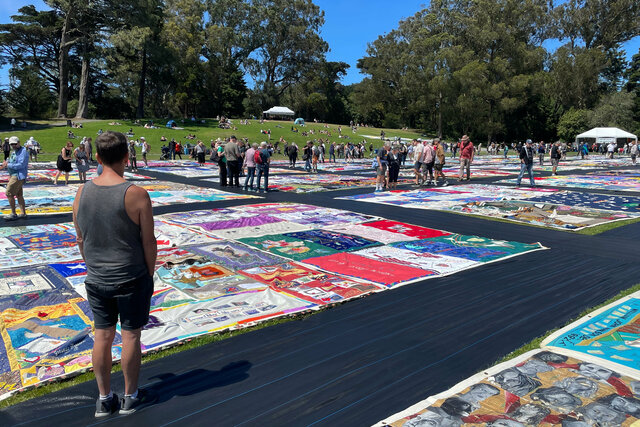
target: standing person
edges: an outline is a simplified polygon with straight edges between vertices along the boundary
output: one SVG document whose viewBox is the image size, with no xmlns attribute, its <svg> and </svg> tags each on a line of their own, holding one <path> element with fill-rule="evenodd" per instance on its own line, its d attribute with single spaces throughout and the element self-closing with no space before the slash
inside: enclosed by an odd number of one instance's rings
<svg viewBox="0 0 640 427">
<path fill-rule="evenodd" d="M 141 151 L 145 167 L 148 167 L 147 152 L 148 154 L 149 148 L 150 148 L 148 143 L 144 137 L 140 137 L 141 143 Z"/>
<path fill-rule="evenodd" d="M 311 141 L 307 141 L 307 143 L 304 148 L 303 151 L 303 155 L 302 160 L 306 161 L 305 162 L 305 168 L 304 166 L 305 171 L 310 172 L 311 172 L 311 166 L 312 154 Z"/>
<path fill-rule="evenodd" d="M 234 185 L 235 183 L 235 187 L 240 187 L 239 178 L 240 160 L 240 152 L 237 144 L 237 140 L 235 136 L 231 136 L 224 149 L 226 157 L 227 163 L 229 186 Z"/>
<path fill-rule="evenodd" d="M 17 123 L 15 118 L 12 118 L 10 122 L 11 126 L 11 129 L 14 130 L 16 125 L 16 123 Z"/>
<path fill-rule="evenodd" d="M 80 144 L 74 151 L 73 155 L 76 163 L 76 168 L 78 172 L 80 181 L 82 183 L 86 182 L 86 174 L 89 169 L 89 162 L 87 154 L 85 148 L 85 144 Z"/>
<path fill-rule="evenodd" d="M 465 169 L 467 177 L 466 180 L 470 180 L 470 166 L 473 160 L 474 156 L 474 146 L 467 135 L 463 135 L 461 139 L 460 146 L 460 162 L 459 181 L 463 180 Z"/>
<path fill-rule="evenodd" d="M 388 162 L 389 180 L 388 186 L 390 190 L 396 189 L 402 159 L 402 155 L 400 147 L 396 144 L 392 149 L 387 158 Z"/>
<path fill-rule="evenodd" d="M 243 164 L 243 168 L 247 168 L 247 172 L 243 188 L 245 191 L 249 190 L 254 191 L 254 180 L 256 169 L 255 157 L 256 151 L 258 147 L 257 143 L 253 143 L 249 149 L 245 153 Z"/>
<path fill-rule="evenodd" d="M 205 162 L 205 147 L 202 141 L 198 140 L 197 144 L 194 149 L 194 151 L 196 155 L 197 160 L 200 166 L 204 166 Z"/>
<path fill-rule="evenodd" d="M 88 158 L 90 162 L 94 162 L 93 153 L 92 137 L 87 137 L 85 143 L 85 150 L 87 154 Z M 140 138 L 143 139 L 145 138 Z"/>
<path fill-rule="evenodd" d="M 552 175 L 556 176 L 556 171 L 560 160 L 562 155 L 559 141 L 557 141 L 552 145 L 550 154 L 552 166 Z"/>
<path fill-rule="evenodd" d="M 607 147 L 608 157 L 608 158 L 613 159 L 614 157 L 615 150 L 616 146 L 613 142 L 610 142 Z"/>
<path fill-rule="evenodd" d="M 4 155 L 4 160 L 7 160 L 10 156 L 11 153 L 10 138 L 5 138 L 3 143 L 2 148 Z"/>
<path fill-rule="evenodd" d="M 137 172 L 137 168 L 136 149 L 135 143 L 132 139 L 130 142 L 129 140 L 128 148 L 129 164 L 132 172 Z"/>
<path fill-rule="evenodd" d="M 446 162 L 446 158 L 444 148 L 442 143 L 437 137 L 434 141 L 435 147 L 435 152 L 434 167 L 435 171 L 434 184 L 437 185 L 439 176 L 443 178 L 443 186 L 447 186 L 448 182 L 444 173 L 443 168 Z"/>
<path fill-rule="evenodd" d="M 173 160 L 175 160 L 176 150 L 176 143 L 175 139 L 172 138 L 169 144 L 170 158 Z"/>
<path fill-rule="evenodd" d="M 19 218 L 27 218 L 24 196 L 23 198 L 23 187 L 27 177 L 28 171 L 29 156 L 27 150 L 21 146 L 18 136 L 11 136 L 8 142 L 13 151 L 10 155 L 8 160 L 4 160 L 0 169 L 7 169 L 10 176 L 9 180 L 6 186 L 6 194 L 12 213 L 4 218 L 9 221 Z M 19 217 L 16 213 L 16 197 L 22 213 Z"/>
<path fill-rule="evenodd" d="M 219 173 L 220 181 L 220 186 L 225 187 L 227 186 L 227 167 L 226 163 L 227 161 L 224 146 L 221 141 L 220 143 L 216 143 L 216 150 L 218 158 Z"/>
<path fill-rule="evenodd" d="M 88 300 L 94 316 L 95 330 L 92 360 L 99 392 L 96 403 L 95 418 L 107 417 L 119 410 L 120 415 L 128 415 L 156 401 L 158 395 L 151 390 L 137 388 L 141 363 L 141 330 L 148 322 L 157 250 L 151 201 L 147 191 L 126 181 L 123 177 L 128 155 L 127 139 L 122 133 L 107 131 L 96 139 L 98 161 L 103 167 L 103 174 L 79 188 L 73 206 L 73 217 L 79 249 L 87 268 L 85 286 Z M 111 349 L 119 317 L 121 326 L 122 350 L 121 363 L 125 384 L 124 395 L 121 401 L 111 389 L 110 374 L 112 366 Z"/>
<path fill-rule="evenodd" d="M 542 142 L 540 142 L 537 152 L 538 152 L 539 161 L 539 165 L 542 166 L 544 163 L 545 147 L 544 143 Z"/>
<path fill-rule="evenodd" d="M 504 143 L 504 159 L 507 159 L 508 155 L 509 148 L 507 143 Z"/>
<path fill-rule="evenodd" d="M 73 144 L 71 141 L 67 141 L 66 145 L 62 148 L 61 152 L 58 156 L 57 161 L 57 170 L 56 174 L 54 178 L 54 185 L 57 185 L 58 179 L 62 173 L 65 173 L 65 185 L 67 185 L 69 178 L 69 174 L 72 170 L 72 166 L 71 162 L 72 160 Z"/>
<path fill-rule="evenodd" d="M 183 152 L 183 147 L 181 143 L 179 141 L 175 143 L 175 151 L 174 160 L 176 155 L 177 156 L 182 160 L 182 156 L 181 155 Z"/>
<path fill-rule="evenodd" d="M 312 161 L 312 172 L 317 173 L 318 171 L 317 167 L 320 156 L 320 149 L 318 145 L 316 145 L 312 142 L 311 141 Z"/>
<path fill-rule="evenodd" d="M 586 155 L 588 158 L 589 153 L 589 149 L 587 144 L 585 142 L 583 145 L 582 143 L 581 154 L 581 158 L 584 159 Z"/>
<path fill-rule="evenodd" d="M 335 142 L 330 143 L 329 152 L 330 162 L 336 163 L 335 149 L 336 151 Z"/>
<path fill-rule="evenodd" d="M 458 143 L 452 143 L 452 148 L 451 146 L 452 152 L 452 158 L 455 158 L 458 150 L 460 146 L 460 142 L 456 142 Z"/>
<path fill-rule="evenodd" d="M 385 142 L 383 146 L 378 150 L 377 155 L 377 163 L 378 165 L 376 169 L 377 177 L 376 187 L 375 191 L 378 192 L 383 191 L 385 184 L 385 178 L 387 170 L 388 162 L 388 153 L 390 146 L 390 142 Z"/>
<path fill-rule="evenodd" d="M 636 161 L 639 149 L 638 150 L 638 145 L 637 141 L 633 140 L 631 144 L 629 150 L 633 166 L 634 165 L 636 165 Z"/>
<path fill-rule="evenodd" d="M 517 179 L 517 186 L 520 186 L 523 175 L 526 169 L 529 176 L 531 186 L 535 188 L 535 184 L 533 176 L 533 149 L 531 145 L 532 143 L 531 139 L 527 139 L 524 147 L 521 148 L 519 157 L 521 161 L 521 169 L 519 175 Z"/>
<path fill-rule="evenodd" d="M 422 160 L 423 146 L 421 142 L 418 142 L 415 138 L 412 142 L 413 148 L 412 155 L 413 155 L 415 178 L 415 185 L 418 186 L 422 183 L 422 174 L 421 176 Z"/>
<path fill-rule="evenodd" d="M 433 169 L 435 162 L 435 150 L 427 140 L 423 146 L 422 159 L 422 174 L 427 186 L 431 185 L 434 180 Z"/>
<path fill-rule="evenodd" d="M 261 179 L 264 175 L 264 193 L 268 192 L 268 180 L 271 154 L 267 147 L 267 143 L 264 141 L 260 143 L 260 147 L 258 151 L 258 155 L 260 159 L 260 163 L 257 163 L 258 174 L 257 177 L 257 190 L 261 192 L 260 187 Z"/>
<path fill-rule="evenodd" d="M 27 150 L 29 154 L 30 161 L 34 161 L 37 162 L 37 158 L 40 148 L 40 144 L 32 137 L 30 137 L 26 144 L 24 146 Z"/>
<path fill-rule="evenodd" d="M 289 167 L 291 168 L 295 168 L 298 156 L 298 146 L 292 140 L 291 142 L 287 148 L 287 152 L 289 159 Z"/>
</svg>

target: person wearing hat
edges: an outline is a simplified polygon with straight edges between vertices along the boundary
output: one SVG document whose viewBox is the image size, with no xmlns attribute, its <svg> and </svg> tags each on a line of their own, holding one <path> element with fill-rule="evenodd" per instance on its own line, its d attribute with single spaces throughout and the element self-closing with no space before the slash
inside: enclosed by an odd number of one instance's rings
<svg viewBox="0 0 640 427">
<path fill-rule="evenodd" d="M 474 146 L 467 135 L 463 135 L 461 139 L 460 148 L 460 160 L 459 181 L 463 180 L 465 170 L 466 168 L 466 180 L 470 180 L 470 164 L 472 163 L 474 156 Z"/>
<path fill-rule="evenodd" d="M 532 168 L 533 166 L 534 150 L 532 146 L 532 139 L 527 139 L 524 146 L 520 151 L 521 169 L 519 175 L 517 179 L 517 186 L 520 186 L 523 175 L 526 169 L 529 176 L 531 186 L 535 187 Z"/>
<path fill-rule="evenodd" d="M 14 220 L 18 218 L 26 218 L 26 214 L 25 201 L 23 195 L 23 186 L 26 180 L 28 169 L 29 156 L 26 149 L 20 145 L 19 137 L 15 136 L 9 137 L 9 144 L 12 150 L 13 150 L 8 160 L 4 160 L 0 169 L 7 169 L 9 173 L 10 178 L 6 187 L 6 194 L 12 213 L 4 218 L 7 220 Z M 19 217 L 16 213 L 16 205 L 15 198 L 17 198 L 22 213 Z"/>
</svg>

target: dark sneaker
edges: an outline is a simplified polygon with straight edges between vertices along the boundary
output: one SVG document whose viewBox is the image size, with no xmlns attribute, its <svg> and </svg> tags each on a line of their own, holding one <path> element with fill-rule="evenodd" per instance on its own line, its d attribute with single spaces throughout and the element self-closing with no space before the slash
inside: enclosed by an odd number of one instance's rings
<svg viewBox="0 0 640 427">
<path fill-rule="evenodd" d="M 152 390 L 142 389 L 138 389 L 138 394 L 136 398 L 128 396 L 124 396 L 121 401 L 121 404 L 119 412 L 120 415 L 127 415 L 132 414 L 138 410 L 144 407 L 151 405 L 157 401 L 158 397 L 157 393 Z"/>
<path fill-rule="evenodd" d="M 114 393 L 111 399 L 105 400 L 101 400 L 99 397 L 96 402 L 96 406 L 95 417 L 98 418 L 107 417 L 117 412 L 120 407 L 120 402 L 117 395 Z"/>
</svg>

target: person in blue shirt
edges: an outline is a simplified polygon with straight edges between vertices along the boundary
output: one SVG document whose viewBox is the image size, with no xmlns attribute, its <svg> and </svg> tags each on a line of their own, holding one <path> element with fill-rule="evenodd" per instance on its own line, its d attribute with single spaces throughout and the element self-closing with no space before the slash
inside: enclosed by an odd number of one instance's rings
<svg viewBox="0 0 640 427">
<path fill-rule="evenodd" d="M 25 202 L 23 195 L 23 186 L 26 180 L 28 168 L 29 156 L 27 150 L 21 146 L 18 136 L 12 136 L 9 140 L 9 144 L 12 150 L 9 159 L 4 161 L 0 169 L 7 169 L 9 173 L 10 178 L 6 187 L 6 195 L 9 202 L 12 213 L 4 218 L 7 220 L 14 220 L 18 218 L 27 218 Z M 22 213 L 19 217 L 16 213 L 16 207 L 15 198 L 17 198 Z"/>
</svg>

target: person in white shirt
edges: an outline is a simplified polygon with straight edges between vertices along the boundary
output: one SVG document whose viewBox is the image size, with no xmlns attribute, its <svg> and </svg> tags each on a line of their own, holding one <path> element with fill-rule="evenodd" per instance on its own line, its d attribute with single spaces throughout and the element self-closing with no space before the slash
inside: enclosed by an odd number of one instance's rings
<svg viewBox="0 0 640 427">
<path fill-rule="evenodd" d="M 612 142 L 608 144 L 607 148 L 608 154 L 608 158 L 613 159 L 616 146 L 617 145 Z"/>
<path fill-rule="evenodd" d="M 148 167 L 147 154 L 149 150 L 149 145 L 144 137 L 140 137 L 140 141 L 141 151 L 144 163 L 145 163 L 145 167 Z"/>
<path fill-rule="evenodd" d="M 416 179 L 415 184 L 416 186 L 420 185 L 422 180 L 421 169 L 422 165 L 421 161 L 422 159 L 423 145 L 418 141 L 414 139 L 412 142 L 412 148 L 413 148 L 412 152 L 414 164 L 414 170 Z"/>
</svg>

